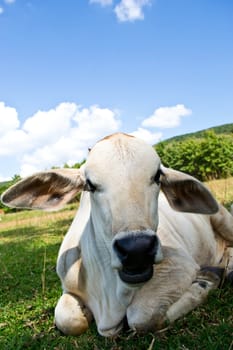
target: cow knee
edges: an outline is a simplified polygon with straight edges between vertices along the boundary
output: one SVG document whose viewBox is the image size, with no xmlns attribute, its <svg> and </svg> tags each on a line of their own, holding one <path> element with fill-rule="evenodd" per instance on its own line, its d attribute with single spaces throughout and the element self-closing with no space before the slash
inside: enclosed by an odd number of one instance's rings
<svg viewBox="0 0 233 350">
<path fill-rule="evenodd" d="M 58 329 L 63 333 L 67 335 L 79 335 L 86 331 L 89 326 L 92 317 L 90 311 L 86 309 L 80 300 L 76 297 L 70 294 L 63 294 L 59 300 L 57 305 L 55 309 L 55 323 Z"/>
<path fill-rule="evenodd" d="M 132 307 L 127 310 L 127 319 L 129 328 L 137 332 L 138 333 L 144 333 L 150 331 L 154 331 L 163 328 L 166 323 L 166 310 L 162 306 L 152 310 L 145 310 L 147 309 L 139 310 L 135 309 Z"/>
</svg>

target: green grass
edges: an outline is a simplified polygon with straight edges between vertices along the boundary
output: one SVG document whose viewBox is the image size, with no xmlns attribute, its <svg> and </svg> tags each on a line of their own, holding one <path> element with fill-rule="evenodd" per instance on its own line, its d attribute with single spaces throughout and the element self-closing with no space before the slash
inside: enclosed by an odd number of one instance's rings
<svg viewBox="0 0 233 350">
<path fill-rule="evenodd" d="M 96 350 L 169 349 L 186 349 L 233 350 L 233 297 L 232 288 L 228 284 L 222 289 L 211 293 L 206 304 L 198 308 L 163 332 L 155 334 L 150 333 L 142 336 L 126 333 L 115 339 L 107 339 L 98 335 L 94 322 L 88 331 L 80 337 L 71 337 L 63 336 L 54 326 L 53 320 L 54 308 L 61 293 L 60 282 L 55 271 L 57 253 L 62 240 L 71 222 L 74 212 L 73 206 L 67 210 L 56 213 L 47 213 L 27 211 L 4 215 L 0 224 L 0 350 L 37 349 L 51 349 L 58 350 L 78 349 L 82 350 L 91 349 Z"/>
</svg>

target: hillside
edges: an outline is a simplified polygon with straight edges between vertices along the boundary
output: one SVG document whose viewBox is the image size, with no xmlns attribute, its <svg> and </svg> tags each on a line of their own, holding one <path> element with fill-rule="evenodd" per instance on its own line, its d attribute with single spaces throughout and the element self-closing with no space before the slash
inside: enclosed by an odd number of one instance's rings
<svg viewBox="0 0 233 350">
<path fill-rule="evenodd" d="M 163 143 L 169 143 L 175 141 L 182 141 L 188 138 L 201 138 L 204 136 L 205 132 L 211 130 L 215 132 L 215 134 L 226 134 L 231 135 L 231 133 L 233 137 L 233 123 L 229 123 L 231 124 L 226 124 L 218 126 L 213 127 L 199 131 L 192 133 L 188 133 L 186 134 L 173 137 L 158 143 L 158 144 Z"/>
<path fill-rule="evenodd" d="M 233 124 L 227 124 L 203 130 L 195 133 L 191 133 L 171 138 L 161 142 L 160 142 L 154 146 L 162 161 L 163 165 L 189 174 L 197 178 L 202 181 L 227 178 L 233 176 Z"/>
</svg>

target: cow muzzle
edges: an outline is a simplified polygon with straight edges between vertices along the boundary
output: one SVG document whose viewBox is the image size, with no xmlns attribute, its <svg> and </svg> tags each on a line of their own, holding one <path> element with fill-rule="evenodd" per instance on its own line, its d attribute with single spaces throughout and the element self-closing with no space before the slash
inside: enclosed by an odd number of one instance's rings
<svg viewBox="0 0 233 350">
<path fill-rule="evenodd" d="M 120 264 L 118 267 L 117 265 L 119 276 L 123 282 L 130 284 L 135 284 L 144 283 L 152 278 L 153 274 L 153 267 L 154 263 L 159 263 L 162 259 L 161 245 L 158 238 L 154 231 L 150 230 L 143 230 L 145 231 L 140 231 L 122 232 L 118 233 L 115 238 L 113 244 L 113 249 L 118 258 Z"/>
</svg>

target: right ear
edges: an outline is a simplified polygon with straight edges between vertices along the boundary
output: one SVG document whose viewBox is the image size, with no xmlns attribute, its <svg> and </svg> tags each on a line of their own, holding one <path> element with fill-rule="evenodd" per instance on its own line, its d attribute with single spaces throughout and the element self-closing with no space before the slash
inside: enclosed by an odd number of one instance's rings
<svg viewBox="0 0 233 350">
<path fill-rule="evenodd" d="M 199 181 L 193 177 L 189 175 L 182 172 L 167 168 L 163 166 L 161 168 L 162 172 L 161 181 L 161 188 L 164 193 L 165 194 L 170 205 L 173 209 L 182 212 L 186 212 L 203 214 L 207 214 L 211 215 L 217 213 L 219 209 L 219 205 L 209 190 Z"/>
<path fill-rule="evenodd" d="M 37 173 L 22 180 L 12 186 L 2 194 L 1 199 L 2 203 L 9 207 L 33 209 L 52 210 L 59 210 L 74 197 L 79 192 L 84 188 L 84 179 L 80 169 L 56 169 Z"/>
</svg>

